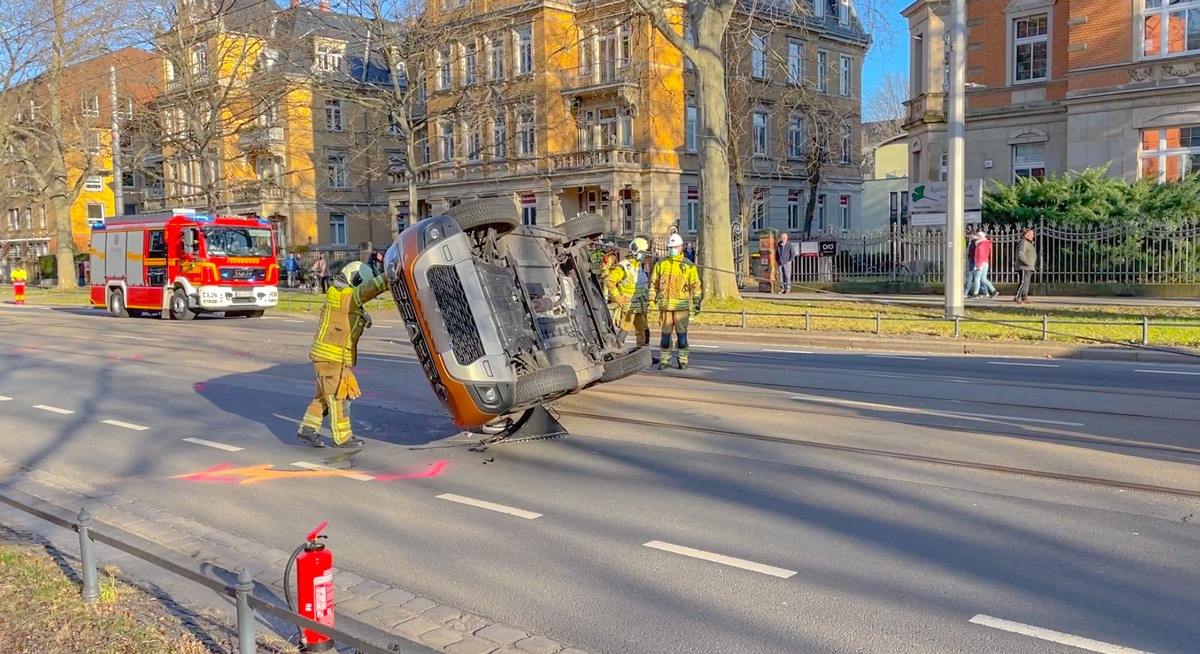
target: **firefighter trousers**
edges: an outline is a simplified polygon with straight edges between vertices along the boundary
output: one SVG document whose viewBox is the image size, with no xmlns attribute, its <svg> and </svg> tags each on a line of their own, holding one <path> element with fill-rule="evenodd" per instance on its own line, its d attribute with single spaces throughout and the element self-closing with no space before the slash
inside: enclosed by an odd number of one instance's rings
<svg viewBox="0 0 1200 654">
<path fill-rule="evenodd" d="M 336 362 L 322 361 L 313 361 L 316 378 L 316 389 L 314 397 L 308 406 L 302 420 L 302 426 L 318 432 L 323 425 L 324 417 L 328 415 L 334 444 L 339 445 L 353 438 L 350 419 L 350 402 L 361 395 L 357 381 L 348 365 Z"/>
<path fill-rule="evenodd" d="M 660 345 L 660 362 L 669 364 L 673 356 L 677 353 L 679 363 L 684 364 L 688 362 L 689 351 L 687 337 L 687 330 L 690 318 L 689 311 L 672 311 L 662 310 L 660 314 L 660 322 L 662 330 L 662 335 Z M 677 350 L 672 346 L 672 334 L 678 335 L 676 340 Z"/>
<path fill-rule="evenodd" d="M 633 331 L 635 335 L 637 346 L 641 347 L 649 345 L 650 332 L 648 324 L 647 315 L 644 311 L 624 310 L 618 309 L 619 313 L 618 324 L 618 329 L 626 333 Z"/>
<path fill-rule="evenodd" d="M 25 281 L 18 281 L 13 283 L 14 299 L 15 304 L 20 305 L 25 305 L 26 285 Z"/>
</svg>

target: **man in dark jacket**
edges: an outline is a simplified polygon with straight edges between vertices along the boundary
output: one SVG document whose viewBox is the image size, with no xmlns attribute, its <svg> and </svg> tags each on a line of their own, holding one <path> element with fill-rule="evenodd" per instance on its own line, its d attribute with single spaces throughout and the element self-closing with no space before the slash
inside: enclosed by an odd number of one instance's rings
<svg viewBox="0 0 1200 654">
<path fill-rule="evenodd" d="M 1023 304 L 1028 303 L 1028 295 L 1032 277 L 1037 265 L 1037 253 L 1033 241 L 1035 232 L 1031 229 L 1026 229 L 1023 234 L 1023 239 L 1019 246 L 1017 255 L 1018 263 L 1017 267 L 1020 274 L 1021 282 L 1014 299 L 1016 303 Z"/>
<path fill-rule="evenodd" d="M 790 289 L 790 284 L 792 268 L 792 263 L 795 255 L 793 247 L 789 240 L 789 236 L 787 232 L 783 232 L 780 237 L 775 253 L 780 286 L 782 294 L 787 294 Z"/>
</svg>

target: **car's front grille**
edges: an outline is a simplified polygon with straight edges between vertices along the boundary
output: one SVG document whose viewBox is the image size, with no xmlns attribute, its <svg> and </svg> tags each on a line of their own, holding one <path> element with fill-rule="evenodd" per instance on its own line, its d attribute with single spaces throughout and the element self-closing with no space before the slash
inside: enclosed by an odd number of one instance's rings
<svg viewBox="0 0 1200 654">
<path fill-rule="evenodd" d="M 427 276 L 443 318 L 446 329 L 449 334 L 456 359 L 460 365 L 469 365 L 485 355 L 478 327 L 473 316 L 457 269 L 450 266 L 433 266 L 428 269 Z"/>
<path fill-rule="evenodd" d="M 433 359 L 426 340 L 417 321 L 415 310 L 408 292 L 407 283 L 401 278 L 391 284 L 392 293 L 401 314 L 418 360 L 426 374 L 437 397 L 443 402 L 448 402 L 448 394 Z"/>
</svg>

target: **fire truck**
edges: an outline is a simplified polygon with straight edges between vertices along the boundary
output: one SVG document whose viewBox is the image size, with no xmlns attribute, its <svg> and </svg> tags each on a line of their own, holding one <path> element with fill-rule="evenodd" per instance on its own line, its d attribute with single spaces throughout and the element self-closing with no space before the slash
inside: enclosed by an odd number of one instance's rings
<svg viewBox="0 0 1200 654">
<path fill-rule="evenodd" d="M 138 316 L 147 313 L 158 313 L 162 319 L 190 320 L 200 313 L 223 312 L 225 316 L 259 317 L 278 302 L 279 267 L 275 255 L 273 232 L 270 222 L 261 218 L 200 214 L 186 210 L 112 218 L 93 229 L 90 258 L 90 299 L 93 306 L 106 309 L 116 317 Z"/>
</svg>

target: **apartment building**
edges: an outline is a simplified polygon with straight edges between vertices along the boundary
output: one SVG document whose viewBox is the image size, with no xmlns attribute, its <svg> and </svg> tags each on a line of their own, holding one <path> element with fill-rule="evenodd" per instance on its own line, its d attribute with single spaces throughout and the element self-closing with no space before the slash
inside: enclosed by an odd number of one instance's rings
<svg viewBox="0 0 1200 654">
<path fill-rule="evenodd" d="M 611 234 L 662 233 L 676 223 L 684 233 L 697 230 L 703 193 L 698 180 L 698 121 L 694 79 L 687 61 L 628 0 L 608 3 L 440 0 L 426 5 L 426 21 L 443 28 L 432 49 L 424 82 L 427 136 L 422 142 L 418 192 L 428 211 L 437 212 L 474 197 L 516 195 L 525 223 L 556 224 L 583 211 L 606 215 Z M 868 40 L 848 4 L 838 0 L 812 0 L 811 7 L 757 5 L 731 28 L 726 51 L 742 70 L 731 100 L 739 161 L 754 203 L 752 228 L 795 226 L 805 191 L 801 167 L 817 138 L 826 139 L 822 204 L 843 207 L 847 224 L 861 182 L 855 130 L 859 122 L 859 71 Z M 392 202 L 402 216 L 409 214 L 407 186 L 395 185 Z"/>
<path fill-rule="evenodd" d="M 399 142 L 385 111 L 364 108 L 356 94 L 372 94 L 388 83 L 387 71 L 369 53 L 368 20 L 331 11 L 327 1 L 314 8 L 294 1 L 282 8 L 272 0 L 230 0 L 219 15 L 188 23 L 191 28 L 170 31 L 158 44 L 165 54 L 164 92 L 158 102 L 164 138 L 161 154 L 165 181 L 163 198 L 145 208 L 191 208 L 264 217 L 274 224 L 281 251 L 293 246 L 321 249 L 380 247 L 390 241 L 394 223 L 386 197 L 388 154 Z"/>
<path fill-rule="evenodd" d="M 6 273 L 18 265 L 35 274 L 37 258 L 56 252 L 58 216 L 45 194 L 51 158 L 57 145 L 65 148 L 66 180 L 69 189 L 80 189 L 65 219 L 70 221 L 76 251 L 85 251 L 90 239 L 90 227 L 124 211 L 116 205 L 117 195 L 135 196 L 148 181 L 133 164 L 134 131 L 139 117 L 154 93 L 159 63 L 155 55 L 138 49 L 126 48 L 64 68 L 60 93 L 62 117 L 58 125 L 50 123 L 48 80 L 43 76 L 7 90 L 1 102 L 12 112 L 11 127 L 6 128 L 0 160 L 0 270 Z M 112 127 L 114 111 L 116 115 L 121 175 L 115 176 L 113 163 L 114 143 Z M 110 89 L 110 68 L 114 70 L 116 82 L 115 104 Z"/>
<path fill-rule="evenodd" d="M 1108 165 L 1111 175 L 1127 178 L 1178 179 L 1200 162 L 1200 41 L 1189 27 L 1200 15 L 1200 0 L 974 0 L 968 4 L 967 81 L 979 86 L 968 90 L 966 177 L 1012 182 L 1016 178 Z M 942 55 L 948 8 L 944 2 L 919 0 L 904 10 L 912 38 L 912 98 L 908 103 L 911 167 L 915 180 L 938 180 L 944 173 L 945 134 Z"/>
</svg>

